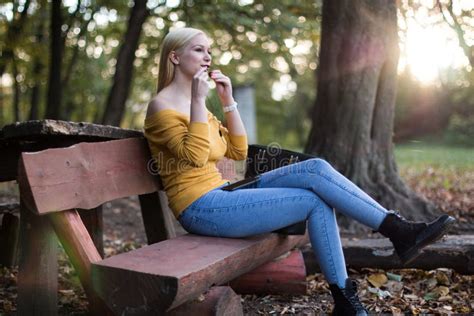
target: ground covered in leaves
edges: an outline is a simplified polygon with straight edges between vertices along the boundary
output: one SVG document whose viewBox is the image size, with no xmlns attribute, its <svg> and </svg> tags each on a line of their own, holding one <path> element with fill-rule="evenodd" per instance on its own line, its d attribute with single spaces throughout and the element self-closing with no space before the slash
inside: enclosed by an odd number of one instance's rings
<svg viewBox="0 0 474 316">
<path fill-rule="evenodd" d="M 390 270 L 363 269 L 358 271 L 349 268 L 350 276 L 357 281 L 361 300 L 372 313 L 413 314 L 474 314 L 474 276 L 461 275 L 449 269 L 440 268 L 436 270 L 426 271 L 416 269 Z M 407 168 L 402 171 L 402 175 L 417 192 L 421 193 L 441 207 L 443 211 L 455 216 L 458 220 L 453 233 L 473 234 L 474 212 L 474 171 L 465 171 L 429 169 L 421 172 Z M 309 290 L 307 295 L 289 296 L 269 295 L 265 296 L 247 295 L 241 297 L 246 315 L 280 315 L 284 314 L 317 315 L 330 312 L 332 308 L 332 301 L 327 284 L 320 274 L 307 276 Z M 108 203 L 104 209 L 105 250 L 106 256 L 140 247 L 146 243 L 137 198 L 127 198 Z M 87 302 L 75 272 L 62 252 L 60 258 L 59 295 L 59 314 L 64 315 L 83 315 L 87 313 Z M 0 268 L 0 315 L 15 313 L 17 292 L 16 281 L 17 269 Z M 3 194 L 0 198 L 0 202 L 11 202 L 15 200 L 14 194 Z"/>
</svg>

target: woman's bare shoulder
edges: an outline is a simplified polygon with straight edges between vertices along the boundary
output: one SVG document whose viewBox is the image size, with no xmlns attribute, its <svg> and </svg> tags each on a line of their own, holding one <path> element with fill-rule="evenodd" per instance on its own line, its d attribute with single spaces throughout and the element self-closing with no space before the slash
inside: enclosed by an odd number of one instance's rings
<svg viewBox="0 0 474 316">
<path fill-rule="evenodd" d="M 175 109 L 171 103 L 171 101 L 167 96 L 167 95 L 163 93 L 159 93 L 151 99 L 148 105 L 147 112 L 147 116 L 149 116 L 166 109 Z"/>
</svg>

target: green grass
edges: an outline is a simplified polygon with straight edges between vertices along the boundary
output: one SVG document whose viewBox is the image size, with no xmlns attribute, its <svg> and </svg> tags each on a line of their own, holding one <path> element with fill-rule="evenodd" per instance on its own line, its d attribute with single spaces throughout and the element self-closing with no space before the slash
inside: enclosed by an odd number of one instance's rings
<svg viewBox="0 0 474 316">
<path fill-rule="evenodd" d="M 412 141 L 408 143 L 395 145 L 395 155 L 397 163 L 400 168 L 425 168 L 430 167 L 442 169 L 474 170 L 474 148 L 462 147 L 457 147 L 448 145 L 428 143 L 419 141 Z"/>
</svg>

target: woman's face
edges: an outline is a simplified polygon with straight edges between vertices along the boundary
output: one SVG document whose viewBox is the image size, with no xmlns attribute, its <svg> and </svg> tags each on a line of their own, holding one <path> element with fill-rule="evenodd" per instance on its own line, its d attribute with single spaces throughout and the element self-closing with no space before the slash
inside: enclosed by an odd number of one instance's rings
<svg viewBox="0 0 474 316">
<path fill-rule="evenodd" d="M 209 69 L 211 63 L 210 46 L 209 39 L 203 34 L 198 34 L 191 39 L 191 41 L 178 52 L 176 54 L 178 61 L 178 66 L 183 73 L 187 75 L 192 76 L 202 67 Z"/>
</svg>

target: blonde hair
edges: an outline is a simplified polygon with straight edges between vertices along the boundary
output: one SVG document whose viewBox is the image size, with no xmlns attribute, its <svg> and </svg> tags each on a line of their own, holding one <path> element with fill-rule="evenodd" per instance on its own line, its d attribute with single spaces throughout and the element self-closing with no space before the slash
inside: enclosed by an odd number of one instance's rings
<svg viewBox="0 0 474 316">
<path fill-rule="evenodd" d="M 170 53 L 173 51 L 178 51 L 182 48 L 187 45 L 190 40 L 194 37 L 199 34 L 204 34 L 204 32 L 200 30 L 193 28 L 186 27 L 188 28 L 180 28 L 172 31 L 167 34 L 163 40 L 159 64 L 158 84 L 157 93 L 167 86 L 171 83 L 174 77 L 174 69 L 175 65 L 171 62 L 170 57 Z"/>
</svg>

